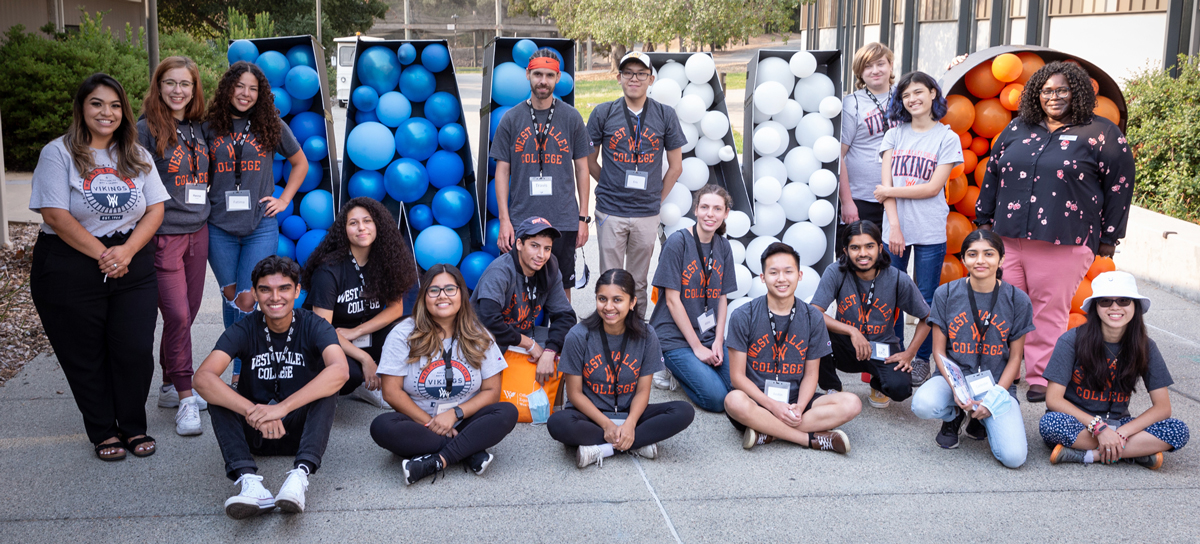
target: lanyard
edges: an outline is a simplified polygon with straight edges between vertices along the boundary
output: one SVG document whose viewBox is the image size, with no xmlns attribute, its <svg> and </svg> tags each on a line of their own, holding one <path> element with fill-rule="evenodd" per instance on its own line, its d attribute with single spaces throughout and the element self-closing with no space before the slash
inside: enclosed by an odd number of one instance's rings
<svg viewBox="0 0 1200 544">
<path fill-rule="evenodd" d="M 777 357 L 782 339 L 780 333 L 776 328 L 775 316 L 771 311 L 768 305 L 765 304 L 769 323 L 771 325 L 774 348 L 772 352 L 772 360 L 775 370 L 776 380 L 778 380 L 781 369 L 782 361 Z M 783 337 L 789 332 L 797 312 L 797 308 L 794 301 L 793 306 L 791 310 L 787 325 L 783 330 Z"/>
<path fill-rule="evenodd" d="M 280 392 L 280 379 L 282 359 L 285 359 L 290 350 L 289 345 L 292 339 L 294 328 L 294 314 L 289 327 L 283 349 L 279 357 L 275 357 L 274 345 L 271 336 L 271 332 L 266 323 L 266 316 L 263 315 L 264 332 L 268 349 L 269 357 L 274 373 L 274 390 L 277 397 Z"/>
<path fill-rule="evenodd" d="M 863 89 L 866 91 L 865 93 L 876 106 L 886 120 L 888 112 L 875 96 L 869 89 Z M 893 88 L 889 87 L 888 98 L 888 103 L 890 107 L 892 89 Z"/>
<path fill-rule="evenodd" d="M 704 312 L 707 312 L 709 307 L 708 286 L 710 282 L 710 274 L 713 264 L 713 253 L 715 250 L 715 236 L 714 242 L 710 244 L 709 254 L 706 258 L 702 251 L 702 246 L 698 239 L 696 227 L 692 226 L 692 233 L 696 248 L 697 255 L 700 262 L 701 290 L 701 297 L 704 302 Z"/>
<path fill-rule="evenodd" d="M 243 147 L 250 133 L 251 121 L 247 119 L 244 129 L 239 136 L 234 138 L 233 144 L 235 163 L 235 190 L 241 191 L 240 186 L 242 171 L 242 159 Z"/>
<path fill-rule="evenodd" d="M 360 283 L 364 292 L 364 296 L 359 297 L 365 299 L 366 282 L 361 269 L 356 260 L 352 252 L 349 253 L 351 262 L 353 263 L 357 273 L 360 279 Z"/>
<path fill-rule="evenodd" d="M 535 133 L 535 139 L 539 164 L 539 176 L 543 176 L 543 155 L 551 126 L 552 120 L 554 113 L 554 103 L 553 99 L 547 115 L 547 120 L 544 126 L 537 122 L 531 98 L 526 102 L 530 109 L 531 118 Z"/>
<path fill-rule="evenodd" d="M 536 305 L 536 300 L 538 292 L 536 282 L 531 286 L 530 281 L 531 277 L 522 275 L 524 282 L 523 287 L 527 297 L 527 306 L 532 313 Z"/>
<path fill-rule="evenodd" d="M 979 332 L 979 336 L 976 342 L 976 371 L 981 370 L 980 365 L 981 355 L 981 345 L 986 339 L 986 335 L 989 330 L 992 323 L 994 309 L 1000 288 L 1000 283 L 998 279 L 995 288 L 993 289 L 989 308 L 986 316 L 981 319 L 977 307 L 975 292 L 971 286 L 968 279 L 964 279 L 967 283 L 968 295 L 972 315 L 976 328 Z"/>
<path fill-rule="evenodd" d="M 1110 375 L 1109 382 L 1113 386 L 1109 393 L 1109 397 L 1108 408 L 1106 413 L 1107 417 L 1105 419 L 1110 419 L 1112 414 L 1115 403 L 1116 389 L 1118 382 L 1115 369 L 1110 369 L 1109 372 Z M 1107 355 L 1111 355 L 1113 359 L 1119 361 L 1120 351 L 1120 347 L 1114 355 L 1105 342 L 1104 347 Z"/>
<path fill-rule="evenodd" d="M 450 356 L 448 356 L 443 342 L 441 345 L 441 357 L 444 367 L 444 389 L 447 397 L 449 397 L 453 386 L 453 373 L 451 356 L 452 356 L 457 338 L 453 337 L 451 339 L 451 349 L 449 350 Z"/>
<path fill-rule="evenodd" d="M 198 184 L 199 182 L 197 170 L 199 169 L 199 159 L 195 147 L 197 142 L 194 125 L 192 121 L 188 121 L 189 132 L 191 136 L 190 140 L 184 137 L 182 130 L 177 126 L 176 130 L 180 140 L 188 150 L 189 181 L 193 184 Z"/>
<path fill-rule="evenodd" d="M 631 116 L 628 105 L 624 103 L 623 99 L 618 99 L 622 101 L 622 108 L 628 127 L 632 132 L 631 137 L 634 143 L 634 161 L 635 171 L 638 171 L 640 160 L 640 148 L 641 138 L 640 131 L 641 121 L 641 116 Z M 643 107 L 643 114 L 648 106 L 648 101 Z M 633 119 L 637 119 L 636 126 Z"/>
<path fill-rule="evenodd" d="M 620 368 L 613 358 L 612 354 L 607 338 L 608 334 L 601 329 L 600 334 L 602 345 L 604 359 L 613 377 L 613 395 L 614 399 L 613 404 L 614 408 L 614 412 L 619 413 L 619 376 Z M 624 359 L 629 338 L 629 334 L 622 334 L 622 342 L 620 350 L 621 358 Z"/>
</svg>

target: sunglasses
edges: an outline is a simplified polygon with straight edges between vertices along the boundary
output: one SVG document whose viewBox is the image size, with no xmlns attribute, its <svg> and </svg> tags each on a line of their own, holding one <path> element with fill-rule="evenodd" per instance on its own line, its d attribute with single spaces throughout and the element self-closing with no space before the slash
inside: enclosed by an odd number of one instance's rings
<svg viewBox="0 0 1200 544">
<path fill-rule="evenodd" d="M 1132 305 L 1133 299 L 1125 297 L 1119 298 L 1101 298 L 1094 300 L 1098 307 L 1107 308 L 1111 306 L 1115 303 L 1121 307 L 1126 307 Z"/>
<path fill-rule="evenodd" d="M 437 298 L 439 295 L 444 294 L 448 297 L 453 297 L 457 294 L 459 289 L 456 285 L 447 285 L 445 286 L 432 286 L 427 289 L 427 296 L 430 298 Z"/>
</svg>

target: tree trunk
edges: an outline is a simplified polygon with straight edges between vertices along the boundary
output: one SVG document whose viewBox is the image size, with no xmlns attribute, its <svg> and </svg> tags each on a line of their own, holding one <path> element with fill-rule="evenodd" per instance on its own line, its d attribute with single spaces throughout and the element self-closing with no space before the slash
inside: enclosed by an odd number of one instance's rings
<svg viewBox="0 0 1200 544">
<path fill-rule="evenodd" d="M 622 44 L 612 44 L 610 56 L 611 61 L 610 72 L 615 74 L 618 70 L 621 58 L 625 56 L 627 52 L 626 46 Z"/>
</svg>

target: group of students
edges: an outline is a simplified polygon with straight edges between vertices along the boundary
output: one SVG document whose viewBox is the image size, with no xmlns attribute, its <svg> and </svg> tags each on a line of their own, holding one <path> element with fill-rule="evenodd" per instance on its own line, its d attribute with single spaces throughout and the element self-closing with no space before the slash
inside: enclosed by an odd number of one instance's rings
<svg viewBox="0 0 1200 544">
<path fill-rule="evenodd" d="M 854 58 L 857 91 L 845 100 L 841 256 L 825 272 L 810 305 L 794 296 L 803 273 L 795 249 L 777 242 L 760 256 L 767 294 L 729 311 L 727 294 L 736 290 L 733 254 L 723 228 L 733 203 L 723 188 L 709 184 L 693 194 L 694 226 L 666 237 L 653 283 L 659 302 L 646 320 L 648 271 L 657 231 L 657 208 L 678 176 L 682 138 L 675 112 L 645 96 L 654 76 L 648 56 L 631 52 L 619 65 L 624 97 L 597 108 L 585 128 L 577 111 L 552 96 L 560 66 L 548 51 L 536 53 L 527 71 L 533 96 L 502 118 L 494 145 L 503 255 L 489 265 L 472 291 L 456 267 L 437 264 L 421 276 L 386 207 L 366 197 L 347 201 L 305 268 L 275 253 L 278 213 L 288 206 L 308 168 L 298 144 L 269 102 L 257 104 L 269 85 L 259 68 L 241 61 L 230 67 L 206 111 L 195 62 L 175 56 L 159 65 L 137 125 L 121 84 L 103 73 L 88 77 L 75 96 L 71 129 L 42 150 L 29 206 L 45 218 L 34 252 L 31 293 L 101 460 L 154 454 L 143 408 L 153 373 L 154 292 L 163 315 L 161 406 L 177 407 L 177 433 L 200 434 L 199 410 L 208 409 L 228 475 L 241 489 L 224 503 L 227 514 L 242 519 L 274 508 L 302 512 L 309 475 L 320 468 L 339 392 L 391 409 L 369 425 L 374 442 L 401 457 L 406 484 L 459 464 L 482 475 L 495 458 L 489 451 L 517 425 L 517 406 L 500 400 L 501 374 L 513 364 L 534 365 L 536 380 L 548 387 L 562 375 L 567 402 L 546 421 L 550 437 L 574 447 L 580 469 L 621 451 L 654 459 L 658 444 L 686 429 L 700 409 L 726 413 L 746 449 L 777 440 L 848 454 L 850 438 L 840 427 L 861 413 L 859 397 L 843 391 L 837 371 L 869 373 L 873 407 L 911 398 L 918 417 L 943 420 L 936 443 L 954 449 L 965 420 L 968 437 L 988 440 L 997 459 L 1012 469 L 1024 463 L 1028 447 L 1015 386 L 1041 311 L 1021 285 L 1001 280 L 1013 242 L 999 217 L 967 236 L 958 252 L 969 277 L 942 285 L 923 263 L 946 254 L 944 183 L 961 154 L 957 136 L 938 122 L 946 103 L 935 80 L 917 71 L 891 89 L 891 53 L 873 43 Z M 1149 306 L 1129 275 L 1113 271 L 1095 278 L 1084 326 L 1048 332 L 1057 343 L 1045 369 L 1047 413 L 1039 426 L 1054 463 L 1131 461 L 1154 468 L 1189 439 L 1186 425 L 1170 417 L 1169 373 L 1142 320 Z M 587 240 L 590 217 L 569 215 L 588 208 L 587 175 L 597 179 L 597 220 L 603 272 L 596 281 L 594 313 L 579 322 L 570 302 L 575 250 Z M 192 375 L 190 327 L 200 305 L 206 258 L 221 286 L 227 331 Z M 1076 92 L 1078 74 L 1051 62 L 1031 93 L 1051 102 Z M 263 485 L 253 455 L 292 454 L 295 466 L 274 496 Z M 1018 159 L 997 142 L 985 181 L 992 200 L 1007 198 L 999 184 Z M 654 373 L 669 369 L 692 402 L 649 403 Z M 1106 204 L 1101 253 L 1124 233 L 1120 204 Z M 1150 394 L 1153 408 L 1132 418 L 1127 404 L 1140 377 Z M 274 195 L 273 152 L 294 165 L 279 196 Z M 905 349 L 903 313 L 920 320 Z M 915 280 L 906 274 L 908 251 L 917 252 Z M 407 318 L 403 299 L 416 287 L 415 304 Z M 958 377 L 971 385 L 966 399 L 954 390 Z M 302 286 L 309 292 L 303 308 L 294 308 Z M 995 215 L 980 196 L 980 218 Z M 233 365 L 231 385 L 220 378 Z M 540 313 L 549 327 L 534 327 Z"/>
</svg>

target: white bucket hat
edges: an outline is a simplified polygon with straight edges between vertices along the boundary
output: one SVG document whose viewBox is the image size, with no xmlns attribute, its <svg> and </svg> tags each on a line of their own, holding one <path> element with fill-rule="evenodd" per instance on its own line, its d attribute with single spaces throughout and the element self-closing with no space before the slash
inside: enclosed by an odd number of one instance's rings
<svg viewBox="0 0 1200 544">
<path fill-rule="evenodd" d="M 1092 295 L 1083 301 L 1081 306 L 1084 313 L 1088 312 L 1093 300 L 1104 298 L 1129 298 L 1140 302 L 1143 314 L 1149 311 L 1151 300 L 1139 294 L 1134 276 L 1129 273 L 1120 271 L 1113 271 L 1099 274 L 1091 281 Z"/>
</svg>

